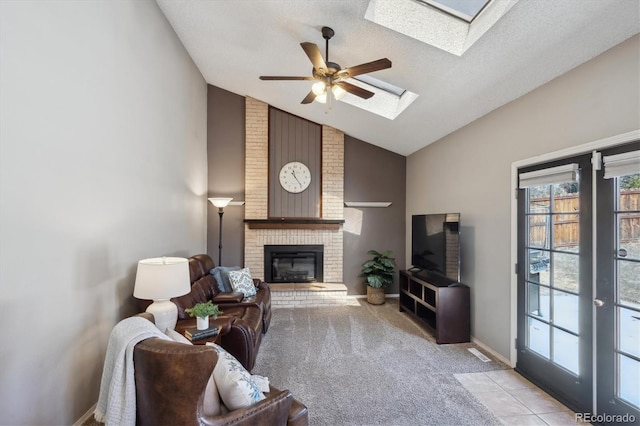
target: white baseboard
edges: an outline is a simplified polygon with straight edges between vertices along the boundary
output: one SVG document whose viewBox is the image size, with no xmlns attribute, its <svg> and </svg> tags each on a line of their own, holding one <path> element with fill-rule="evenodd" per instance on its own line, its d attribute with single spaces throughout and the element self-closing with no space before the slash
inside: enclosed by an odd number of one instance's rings
<svg viewBox="0 0 640 426">
<path fill-rule="evenodd" d="M 500 361 L 513 368 L 515 366 L 511 364 L 510 360 L 505 357 L 494 350 L 493 349 L 476 338 L 472 336 L 471 341 L 487 352 L 489 353 Z"/>
<path fill-rule="evenodd" d="M 73 424 L 73 426 L 80 426 L 85 422 L 92 417 L 97 406 L 97 401 L 84 415 Z"/>
</svg>

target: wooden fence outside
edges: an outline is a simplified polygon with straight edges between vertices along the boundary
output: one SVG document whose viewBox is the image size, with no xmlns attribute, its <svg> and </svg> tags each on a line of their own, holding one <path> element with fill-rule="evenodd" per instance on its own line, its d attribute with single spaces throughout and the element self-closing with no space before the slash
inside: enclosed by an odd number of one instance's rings
<svg viewBox="0 0 640 426">
<path fill-rule="evenodd" d="M 548 223 L 551 215 L 554 223 L 553 234 L 554 242 L 553 247 L 566 247 L 578 245 L 579 239 L 578 216 L 573 212 L 579 212 L 578 195 L 571 194 L 554 197 L 554 214 L 534 216 L 530 217 L 530 241 L 550 247 L 545 243 Z M 640 241 L 640 214 L 636 213 L 620 214 L 620 234 L 623 242 Z M 622 193 L 620 202 L 622 210 L 640 210 L 640 190 L 630 190 Z M 550 202 L 548 197 L 531 198 L 531 203 L 540 206 L 549 206 Z"/>
</svg>

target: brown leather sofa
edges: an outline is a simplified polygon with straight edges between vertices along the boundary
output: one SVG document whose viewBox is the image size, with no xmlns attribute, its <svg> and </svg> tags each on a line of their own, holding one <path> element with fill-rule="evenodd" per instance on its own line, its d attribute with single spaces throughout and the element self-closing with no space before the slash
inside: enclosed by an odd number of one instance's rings
<svg viewBox="0 0 640 426">
<path fill-rule="evenodd" d="M 136 389 L 136 417 L 138 425 L 279 425 L 302 426 L 309 424 L 307 407 L 295 399 L 288 390 L 279 390 L 273 387 L 263 400 L 251 406 L 216 416 L 206 416 L 202 414 L 203 398 L 207 382 L 217 361 L 217 354 L 213 348 L 201 345 L 189 345 L 155 338 L 151 338 L 140 342 L 134 347 L 134 362 Z M 153 315 L 142 313 L 141 315 L 153 322 Z"/>
<path fill-rule="evenodd" d="M 198 303 L 205 302 L 211 300 L 218 305 L 223 312 L 221 318 L 231 318 L 229 330 L 221 334 L 218 343 L 235 357 L 250 372 L 255 363 L 262 336 L 268 327 L 271 317 L 271 297 L 268 285 L 260 280 L 254 279 L 257 292 L 256 296 L 245 298 L 242 293 L 234 292 L 225 293 L 221 291 L 215 279 L 209 272 L 214 266 L 213 260 L 207 254 L 199 254 L 188 259 L 191 279 L 191 291 L 186 295 L 171 299 L 178 306 L 178 322 L 175 329 L 180 332 L 189 327 L 195 327 L 195 319 L 190 317 L 184 310 Z"/>
</svg>

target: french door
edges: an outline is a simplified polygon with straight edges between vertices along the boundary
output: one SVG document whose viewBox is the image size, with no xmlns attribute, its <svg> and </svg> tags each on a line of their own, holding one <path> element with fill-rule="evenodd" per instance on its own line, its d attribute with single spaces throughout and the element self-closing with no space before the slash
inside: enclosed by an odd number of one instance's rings
<svg viewBox="0 0 640 426">
<path fill-rule="evenodd" d="M 516 370 L 577 412 L 594 414 L 633 415 L 638 419 L 640 375 L 640 141 L 616 148 L 519 169 L 518 214 L 518 292 L 517 359 Z"/>
</svg>

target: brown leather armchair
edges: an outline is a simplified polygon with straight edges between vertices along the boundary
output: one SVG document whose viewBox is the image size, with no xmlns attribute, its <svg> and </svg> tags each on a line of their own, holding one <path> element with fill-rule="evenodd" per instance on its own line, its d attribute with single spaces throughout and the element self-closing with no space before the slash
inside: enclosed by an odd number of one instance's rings
<svg viewBox="0 0 640 426">
<path fill-rule="evenodd" d="M 216 416 L 205 416 L 202 411 L 204 394 L 207 382 L 217 361 L 217 355 L 214 349 L 208 346 L 190 345 L 155 338 L 151 338 L 138 343 L 134 349 L 134 361 L 136 388 L 137 424 L 144 425 L 255 425 L 259 424 L 300 426 L 308 424 L 308 410 L 303 404 L 295 400 L 288 390 L 279 390 L 272 387 L 265 399 L 251 406 Z M 148 314 L 139 314 L 149 319 Z"/>
</svg>

